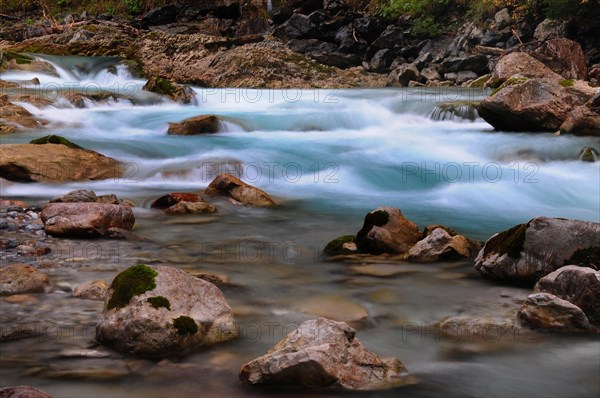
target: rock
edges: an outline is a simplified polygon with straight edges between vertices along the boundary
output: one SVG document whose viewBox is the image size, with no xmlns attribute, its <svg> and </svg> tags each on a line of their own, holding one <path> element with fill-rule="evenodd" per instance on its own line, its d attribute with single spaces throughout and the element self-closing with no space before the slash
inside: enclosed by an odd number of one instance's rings
<svg viewBox="0 0 600 398">
<path fill-rule="evenodd" d="M 37 293 L 44 292 L 47 287 L 49 287 L 49 279 L 45 274 L 26 264 L 12 264 L 0 267 L 0 295 L 4 296 L 27 293 Z"/>
<path fill-rule="evenodd" d="M 130 207 L 112 204 L 90 203 L 50 203 L 41 212 L 40 217 L 43 222 L 46 233 L 56 236 L 66 236 L 82 238 L 101 237 L 110 237 L 111 233 L 110 229 L 119 229 L 127 231 L 131 231 L 135 222 L 135 218 Z"/>
<path fill-rule="evenodd" d="M 401 28 L 393 25 L 389 25 L 381 34 L 377 39 L 373 41 L 372 46 L 379 49 L 393 49 L 396 47 L 400 47 L 404 41 L 404 30 Z"/>
<path fill-rule="evenodd" d="M 580 152 L 578 156 L 578 157 L 581 161 L 588 162 L 597 162 L 600 158 L 598 151 L 593 148 L 589 147 L 584 147 Z"/>
<path fill-rule="evenodd" d="M 584 312 L 577 306 L 552 294 L 544 293 L 536 293 L 530 295 L 519 310 L 518 317 L 522 322 L 535 329 L 554 331 L 574 332 L 589 331 L 591 326 Z"/>
<path fill-rule="evenodd" d="M 408 87 L 409 82 L 413 81 L 417 82 L 421 80 L 421 75 L 416 67 L 412 64 L 403 64 L 397 68 L 392 71 L 388 77 L 388 81 L 386 85 L 396 87 Z"/>
<path fill-rule="evenodd" d="M 455 341 L 473 341 L 482 340 L 490 342 L 500 341 L 503 339 L 509 339 L 513 340 L 517 337 L 522 338 L 526 331 L 521 328 L 513 319 L 497 318 L 483 318 L 475 316 L 461 315 L 462 316 L 449 317 L 438 322 L 433 325 L 436 330 L 444 336 L 450 336 Z"/>
<path fill-rule="evenodd" d="M 355 237 L 354 235 L 346 235 L 337 238 L 331 241 L 326 245 L 324 249 L 324 253 L 330 256 L 344 255 L 349 254 L 353 254 L 354 252 L 346 248 L 345 245 L 347 243 L 354 243 Z"/>
<path fill-rule="evenodd" d="M 440 65 L 439 73 L 447 73 L 465 71 L 471 71 L 475 73 L 479 76 L 489 72 L 488 61 L 487 57 L 484 55 L 473 55 L 475 56 L 463 57 L 452 57 L 444 59 Z"/>
<path fill-rule="evenodd" d="M 369 63 L 369 70 L 374 72 L 381 73 L 387 70 L 392 63 L 394 59 L 395 55 L 391 50 L 387 49 L 381 49 L 376 52 L 371 59 Z"/>
<path fill-rule="evenodd" d="M 359 251 L 364 253 L 379 254 L 385 253 L 400 254 L 407 252 L 410 248 L 420 240 L 421 234 L 417 225 L 405 217 L 399 209 L 388 207 L 380 207 L 366 215 L 362 229 L 357 233 L 355 242 Z"/>
<path fill-rule="evenodd" d="M 276 206 L 276 202 L 265 192 L 260 189 L 245 183 L 236 177 L 230 174 L 220 174 L 210 183 L 205 192 L 206 195 L 211 196 L 223 196 L 229 198 L 234 204 L 241 205 L 259 207 L 269 207 Z"/>
<path fill-rule="evenodd" d="M 431 53 L 430 52 L 426 52 L 421 54 L 411 63 L 420 71 L 422 71 L 424 67 L 428 65 L 433 59 L 433 57 Z"/>
<path fill-rule="evenodd" d="M 151 203 L 151 208 L 166 209 L 178 203 L 183 201 L 188 202 L 198 202 L 202 200 L 200 196 L 196 194 L 192 193 L 171 193 L 162 196 Z"/>
<path fill-rule="evenodd" d="M 407 253 L 407 259 L 410 261 L 427 263 L 430 262 L 456 260 L 462 258 L 469 258 L 473 253 L 469 242 L 464 236 L 460 235 L 451 236 L 447 231 L 441 228 L 436 228 L 423 239 L 416 243 Z"/>
<path fill-rule="evenodd" d="M 94 300 L 104 300 L 107 296 L 109 286 L 107 282 L 103 280 L 95 280 L 93 281 L 85 282 L 75 287 L 73 291 L 73 296 L 78 298 Z"/>
<path fill-rule="evenodd" d="M 600 92 L 597 92 L 586 104 L 574 108 L 560 127 L 561 134 L 571 134 L 583 136 L 600 136 Z"/>
<path fill-rule="evenodd" d="M 600 234 L 600 224 L 586 221 L 543 217 L 537 217 L 524 224 L 520 224 L 510 229 L 495 235 L 487 241 L 475 260 L 475 267 L 484 277 L 502 281 L 522 282 L 531 283 L 565 265 L 574 264 L 584 267 L 593 266 L 600 263 L 600 244 L 597 238 Z"/>
<path fill-rule="evenodd" d="M 217 51 L 211 45 L 217 38 L 198 34 L 178 35 L 157 31 L 153 31 L 136 40 L 138 47 L 136 52 L 145 76 L 160 76 L 174 81 L 208 87 L 301 88 L 317 87 L 322 88 L 353 87 L 383 87 L 386 78 L 376 74 L 365 73 L 363 69 L 351 69 L 343 70 L 322 65 L 306 56 L 294 52 L 279 40 L 268 36 L 259 36 L 260 42 L 241 43 L 237 45 L 230 43 L 226 50 Z"/>
<path fill-rule="evenodd" d="M 510 78 L 499 91 L 482 101 L 477 108 L 479 115 L 498 130 L 509 131 L 528 131 L 532 132 L 543 131 L 557 131 L 575 106 L 584 104 L 590 96 L 590 91 L 582 91 L 575 87 L 564 87 L 556 81 L 519 79 L 514 82 Z"/>
<path fill-rule="evenodd" d="M 46 121 L 36 119 L 31 113 L 24 108 L 18 105 L 16 105 L 8 101 L 8 97 L 5 95 L 0 95 L 0 135 L 15 133 L 24 128 L 42 128 L 46 123 Z M 2 89 L 4 85 L 0 85 L 0 89 Z M 0 94 L 4 91 L 0 90 Z"/>
<path fill-rule="evenodd" d="M 475 79 L 479 76 L 475 72 L 469 71 L 461 71 L 455 73 L 453 72 L 444 74 L 444 79 L 447 80 L 451 80 L 455 82 L 455 83 L 459 85 Z"/>
<path fill-rule="evenodd" d="M 217 208 L 206 202 L 202 200 L 197 202 L 193 202 L 181 201 L 166 209 L 165 213 L 173 215 L 180 214 L 207 214 L 216 212 Z"/>
<path fill-rule="evenodd" d="M 52 396 L 42 391 L 32 387 L 23 385 L 21 386 L 4 387 L 0 388 L 0 397 L 3 398 L 52 398 Z"/>
<path fill-rule="evenodd" d="M 427 82 L 438 81 L 442 79 L 441 76 L 436 68 L 437 67 L 427 67 L 429 68 L 425 68 L 421 71 L 421 75 Z"/>
<path fill-rule="evenodd" d="M 353 27 L 355 31 L 358 36 L 363 38 L 370 43 L 379 37 L 385 28 L 385 26 L 382 20 L 376 16 L 367 14 L 359 18 L 353 20 Z"/>
<path fill-rule="evenodd" d="M 47 144 L 42 145 L 30 144 L 5 144 L 0 146 L 0 177 L 10 181 L 23 182 L 59 182 L 96 180 L 120 177 L 124 170 L 116 160 L 90 150 L 71 148 L 65 145 Z"/>
<path fill-rule="evenodd" d="M 564 36 L 566 24 L 564 20 L 545 19 L 536 27 L 533 35 L 534 39 L 538 41 L 543 42 L 552 38 L 556 38 Z"/>
<path fill-rule="evenodd" d="M 93 202 L 97 202 L 97 197 L 94 191 L 80 190 L 76 190 L 68 193 L 64 195 L 54 198 L 49 201 L 51 203 L 80 203 Z"/>
<path fill-rule="evenodd" d="M 237 335 L 232 311 L 221 291 L 214 285 L 176 268 L 161 266 L 136 265 L 120 273 L 112 282 L 107 303 L 96 328 L 96 337 L 99 342 L 112 347 L 125 354 L 158 358 L 189 353 L 203 346 L 211 345 L 232 339 Z"/>
<path fill-rule="evenodd" d="M 356 31 L 352 24 L 344 26 L 337 31 L 335 35 L 335 40 L 338 45 L 340 50 L 347 53 L 352 53 L 363 56 L 366 51 L 367 47 L 367 41 L 361 38 L 359 39 L 356 33 Z"/>
<path fill-rule="evenodd" d="M 398 359 L 381 359 L 374 354 L 367 351 L 356 337 L 356 331 L 346 324 L 322 318 L 303 322 L 297 329 L 286 336 L 264 355 L 242 366 L 240 373 L 240 379 L 243 383 L 315 388 L 336 387 L 348 390 L 375 390 L 392 387 L 404 384 L 403 376 L 407 370 Z"/>
<path fill-rule="evenodd" d="M 528 78 L 544 78 L 559 81 L 562 77 L 553 71 L 548 67 L 527 53 L 521 52 L 514 52 L 503 56 L 498 61 L 493 69 L 491 79 L 493 83 L 493 87 L 497 87 L 515 75 Z"/>
<path fill-rule="evenodd" d="M 509 31 L 500 32 L 495 30 L 487 30 L 482 36 L 480 42 L 481 45 L 487 47 L 497 47 L 498 44 L 504 42 L 513 34 Z"/>
<path fill-rule="evenodd" d="M 150 26 L 163 25 L 175 22 L 177 14 L 177 7 L 174 5 L 165 5 L 163 6 L 154 8 L 143 15 L 141 19 L 141 23 L 142 27 L 146 28 Z"/>
<path fill-rule="evenodd" d="M 507 8 L 503 8 L 494 15 L 494 21 L 496 25 L 497 29 L 501 30 L 508 26 L 512 23 L 512 19 L 509 12 Z"/>
<path fill-rule="evenodd" d="M 175 102 L 185 104 L 191 104 L 195 99 L 195 92 L 188 86 L 183 86 L 172 82 L 162 77 L 152 76 L 143 87 L 144 90 L 167 96 L 168 97 Z"/>
<path fill-rule="evenodd" d="M 223 130 L 223 122 L 218 116 L 210 115 L 202 115 L 185 119 L 184 121 L 176 123 L 169 123 L 168 134 L 171 135 L 189 135 L 210 134 L 217 133 Z"/>
<path fill-rule="evenodd" d="M 310 20 L 308 16 L 301 14 L 293 14 L 288 20 L 277 28 L 274 33 L 274 36 L 287 40 L 294 39 L 303 39 L 318 38 L 318 27 Z"/>
<path fill-rule="evenodd" d="M 583 80 L 587 79 L 587 67 L 585 55 L 579 43 L 565 38 L 558 38 L 544 41 L 542 45 L 531 54 L 552 70 L 566 79 L 572 79 Z"/>
<path fill-rule="evenodd" d="M 569 265 L 560 268 L 540 279 L 534 288 L 536 292 L 550 293 L 579 307 L 584 312 L 591 323 L 600 325 L 600 271 L 588 267 L 584 267 L 573 265 Z M 600 256 L 600 249 L 596 248 L 596 252 L 589 256 L 595 256 L 596 261 L 594 265 L 598 264 L 598 259 Z"/>
</svg>

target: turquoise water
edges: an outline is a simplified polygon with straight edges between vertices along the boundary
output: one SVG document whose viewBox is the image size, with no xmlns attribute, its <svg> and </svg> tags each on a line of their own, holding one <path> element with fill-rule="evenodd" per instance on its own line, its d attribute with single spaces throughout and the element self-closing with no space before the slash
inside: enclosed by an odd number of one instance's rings
<svg viewBox="0 0 600 398">
<path fill-rule="evenodd" d="M 224 290 L 246 335 L 238 340 L 183 359 L 176 370 L 120 357 L 105 359 L 64 359 L 62 350 L 89 347 L 89 335 L 55 341 L 31 339 L 0 345 L 3 384 L 33 384 L 61 396 L 195 396 L 201 391 L 208 396 L 261 396 L 279 393 L 240 388 L 235 375 L 242 363 L 264 353 L 277 340 L 264 333 L 255 338 L 249 335 L 252 325 L 288 325 L 312 317 L 298 306 L 311 296 L 334 295 L 364 307 L 370 316 L 356 327 L 366 347 L 385 356 L 398 356 L 421 381 L 399 393 L 414 396 L 578 396 L 596 396 L 600 389 L 597 371 L 600 344 L 588 337 L 565 338 L 544 334 L 534 342 L 513 341 L 473 347 L 417 334 L 405 335 L 405 324 L 428 324 L 446 316 L 471 313 L 493 317 L 515 309 L 530 290 L 497 286 L 479 279 L 469 261 L 420 266 L 411 272 L 380 278 L 356 273 L 349 264 L 328 261 L 321 255 L 322 246 L 335 237 L 359 231 L 365 213 L 381 205 L 395 206 L 418 225 L 445 224 L 473 238 L 485 240 L 497 232 L 540 215 L 600 221 L 600 165 L 581 162 L 576 158 L 582 146 L 598 146 L 597 139 L 539 134 L 494 132 L 482 119 L 434 121 L 429 117 L 438 102 L 482 99 L 488 92 L 453 88 L 421 89 L 288 90 L 196 89 L 196 105 L 178 105 L 139 91 L 145 81 L 134 78 L 113 59 L 47 57 L 56 67 L 59 77 L 17 72 L 2 74 L 4 80 L 28 80 L 35 76 L 50 93 L 55 87 L 106 88 L 125 95 L 121 100 L 77 110 L 64 102 L 40 109 L 26 103 L 22 106 L 51 122 L 49 129 L 2 137 L 2 143 L 23 143 L 46 134 L 60 134 L 80 145 L 118 159 L 126 165 L 121 178 L 95 182 L 63 184 L 12 184 L 2 188 L 2 196 L 41 201 L 74 189 L 92 189 L 99 194 L 113 193 L 136 202 L 136 234 L 151 239 L 152 244 L 130 247 L 113 263 L 100 256 L 66 271 L 52 271 L 53 280 L 72 285 L 95 278 L 111 280 L 119 269 L 140 261 L 171 264 L 193 271 L 201 269 L 227 274 L 238 287 Z M 149 210 L 150 201 L 165 192 L 184 191 L 201 192 L 218 172 L 230 172 L 270 193 L 283 205 L 277 210 L 244 209 L 221 204 L 218 217 L 168 217 Z M 54 293 L 42 298 L 36 310 L 2 303 L 3 322 L 14 322 L 14 315 L 61 324 L 93 325 L 103 304 L 73 299 Z M 203 114 L 215 114 L 224 118 L 223 133 L 202 136 L 167 136 L 168 123 Z M 122 369 L 135 374 L 104 381 L 48 377 L 48 368 Z"/>
</svg>

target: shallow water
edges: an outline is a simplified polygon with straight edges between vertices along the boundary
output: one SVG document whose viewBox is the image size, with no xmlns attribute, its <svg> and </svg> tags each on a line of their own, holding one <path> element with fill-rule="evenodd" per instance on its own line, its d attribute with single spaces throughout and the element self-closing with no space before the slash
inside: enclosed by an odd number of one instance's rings
<svg viewBox="0 0 600 398">
<path fill-rule="evenodd" d="M 482 98 L 487 92 L 452 88 L 424 89 L 296 90 L 197 89 L 197 105 L 183 106 L 138 93 L 144 81 L 133 79 L 114 59 L 52 58 L 60 76 L 37 76 L 49 93 L 57 87 L 106 88 L 125 94 L 129 99 L 78 109 L 64 103 L 41 109 L 23 103 L 28 110 L 53 122 L 50 130 L 1 137 L 2 143 L 22 143 L 51 133 L 63 135 L 76 143 L 126 162 L 124 176 L 99 182 L 63 184 L 13 184 L 2 188 L 2 196 L 20 198 L 36 203 L 77 188 L 93 189 L 97 194 L 114 193 L 137 202 L 135 232 L 149 242 L 101 242 L 51 240 L 62 248 L 48 256 L 64 266 L 45 270 L 58 288 L 31 304 L 10 304 L 2 300 L 2 328 L 39 327 L 43 332 L 37 337 L 0 344 L 0 379 L 3 385 L 31 384 L 58 396 L 95 397 L 267 396 L 282 392 L 241 387 L 236 378 L 241 364 L 260 355 L 301 321 L 315 317 L 310 311 L 322 311 L 318 303 L 332 303 L 345 309 L 334 314 L 352 323 L 367 348 L 384 356 L 398 356 L 418 380 L 418 384 L 370 396 L 406 396 L 591 397 L 600 394 L 600 341 L 589 336 L 521 335 L 486 341 L 459 341 L 425 332 L 424 326 L 448 316 L 469 315 L 493 318 L 512 316 L 530 289 L 494 285 L 479 278 L 469 261 L 428 265 L 370 264 L 386 277 L 371 276 L 361 263 L 328 262 L 320 252 L 329 239 L 359 231 L 365 213 L 381 205 L 395 206 L 418 225 L 445 224 L 473 238 L 485 240 L 497 232 L 540 215 L 600 221 L 600 165 L 577 161 L 577 154 L 584 145 L 598 147 L 597 139 L 494 131 L 485 121 L 432 121 L 429 116 L 438 102 Z M 113 356 L 106 358 L 81 358 L 68 351 L 93 347 L 94 326 L 103 303 L 71 298 L 67 290 L 81 282 L 98 278 L 111 280 L 120 269 L 139 262 L 170 264 L 193 272 L 210 271 L 228 276 L 231 284 L 222 288 L 235 313 L 241 335 L 239 339 L 166 364 Z M 168 217 L 148 209 L 151 200 L 168 191 L 201 191 L 220 172 L 232 173 L 272 194 L 283 206 L 275 210 L 245 209 L 220 203 L 218 215 L 201 217 Z M 224 133 L 202 136 L 167 136 L 168 123 L 201 114 L 216 114 L 225 118 Z M 1 75 L 4 80 L 29 80 L 35 75 L 18 72 Z M 320 396 L 339 395 L 325 392 L 295 394 Z M 357 321 L 366 310 L 368 318 Z"/>
</svg>

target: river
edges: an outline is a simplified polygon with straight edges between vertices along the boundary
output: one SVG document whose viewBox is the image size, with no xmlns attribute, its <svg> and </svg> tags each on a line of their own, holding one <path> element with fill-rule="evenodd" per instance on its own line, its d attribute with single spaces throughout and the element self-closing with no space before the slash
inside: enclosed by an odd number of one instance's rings
<svg viewBox="0 0 600 398">
<path fill-rule="evenodd" d="M 447 316 L 470 315 L 497 318 L 515 310 L 531 289 L 496 285 L 480 278 L 469 261 L 423 265 L 373 263 L 375 271 L 365 272 L 354 263 L 327 260 L 321 252 L 325 244 L 338 236 L 357 233 L 367 212 L 381 205 L 395 206 L 418 225 L 445 224 L 472 238 L 485 241 L 495 233 L 540 215 L 599 221 L 600 189 L 598 163 L 581 162 L 576 157 L 583 146 L 598 146 L 597 139 L 539 134 L 495 132 L 484 120 L 453 117 L 431 120 L 440 102 L 478 100 L 490 93 L 482 89 L 434 88 L 325 90 L 205 89 L 196 87 L 196 104 L 179 105 L 140 90 L 146 81 L 134 78 L 115 58 L 41 57 L 55 66 L 59 76 L 25 72 L 2 73 L 3 80 L 24 81 L 36 77 L 47 96 L 59 89 L 91 90 L 106 89 L 120 93 L 120 99 L 79 109 L 63 101 L 42 109 L 20 102 L 28 111 L 51 122 L 48 129 L 1 137 L 2 143 L 23 143 L 52 133 L 124 162 L 124 173 L 110 180 L 61 184 L 12 184 L 2 188 L 2 196 L 38 203 L 75 189 L 92 189 L 98 194 L 114 193 L 137 203 L 135 233 L 149 239 L 143 243 L 63 241 L 64 251 L 50 255 L 65 266 L 47 270 L 57 289 L 30 306 L 1 302 L 3 329 L 25 324 L 47 329 L 38 337 L 0 344 L 0 375 L 3 385 L 30 384 L 57 396 L 86 397 L 276 396 L 280 391 L 243 388 L 236 379 L 240 365 L 262 354 L 301 321 L 315 317 L 309 313 L 342 308 L 336 315 L 352 322 L 366 347 L 380 355 L 399 357 L 418 381 L 398 391 L 378 392 L 369 396 L 455 397 L 591 397 L 600 394 L 599 364 L 600 342 L 592 337 L 542 334 L 483 341 L 458 341 L 426 332 L 424 327 Z M 119 270 L 139 262 L 170 264 L 194 272 L 202 270 L 226 275 L 231 281 L 222 288 L 237 317 L 241 338 L 168 363 L 157 363 L 118 356 L 90 358 L 72 351 L 93 349 L 94 325 L 103 303 L 69 298 L 68 290 L 81 282 L 98 278 L 110 281 Z M 151 201 L 166 192 L 201 192 L 219 172 L 229 172 L 273 195 L 282 205 L 276 209 L 248 209 L 223 204 L 216 216 L 169 216 L 148 209 Z M 224 118 L 223 132 L 213 135 L 167 136 L 168 123 L 202 114 L 215 114 Z M 368 318 L 355 320 L 365 310 Z"/>
</svg>

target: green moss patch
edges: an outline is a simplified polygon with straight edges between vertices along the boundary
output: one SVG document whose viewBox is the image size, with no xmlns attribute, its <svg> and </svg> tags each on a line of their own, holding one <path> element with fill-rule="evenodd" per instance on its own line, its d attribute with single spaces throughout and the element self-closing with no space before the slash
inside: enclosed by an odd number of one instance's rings
<svg viewBox="0 0 600 398">
<path fill-rule="evenodd" d="M 560 80 L 559 83 L 562 87 L 572 87 L 574 83 L 574 80 L 572 79 L 562 79 L 564 80 Z"/>
<path fill-rule="evenodd" d="M 177 331 L 178 335 L 191 335 L 197 333 L 199 329 L 196 323 L 191 317 L 185 316 L 180 316 L 180 317 L 173 319 L 173 325 Z"/>
<path fill-rule="evenodd" d="M 325 247 L 323 251 L 328 255 L 332 256 L 336 255 L 353 254 L 350 250 L 343 248 L 344 243 L 354 242 L 356 236 L 352 235 L 346 235 L 337 238 L 329 242 Z"/>
<path fill-rule="evenodd" d="M 157 296 L 155 297 L 151 297 L 147 299 L 147 301 L 153 308 L 157 309 L 161 308 L 165 308 L 169 311 L 171 309 L 169 300 L 166 298 L 162 296 Z"/>
<path fill-rule="evenodd" d="M 45 144 L 53 144 L 64 145 L 71 148 L 80 149 L 85 149 L 75 144 L 63 137 L 56 135 L 49 135 L 30 141 L 30 144 L 42 145 Z"/>
<path fill-rule="evenodd" d="M 156 93 L 162 94 L 167 96 L 175 94 L 177 90 L 177 87 L 171 83 L 171 82 L 166 79 L 158 77 L 153 87 L 152 86 L 152 91 Z"/>
<path fill-rule="evenodd" d="M 120 308 L 125 307 L 129 302 L 133 296 L 142 294 L 145 292 L 156 288 L 155 277 L 158 275 L 156 271 L 145 265 L 135 265 L 118 274 L 113 281 L 111 287 L 113 291 L 112 295 L 107 305 L 107 309 Z"/>
<path fill-rule="evenodd" d="M 519 258 L 524 246 L 526 233 L 529 223 L 525 224 L 520 224 L 506 231 L 500 233 L 489 240 L 486 244 L 484 254 L 489 254 L 493 252 L 501 254 L 507 253 L 510 258 L 517 259 Z"/>
<path fill-rule="evenodd" d="M 596 246 L 576 250 L 570 258 L 564 261 L 563 265 L 575 265 L 589 267 L 591 266 L 596 269 L 599 264 L 600 266 L 600 247 Z"/>
</svg>

